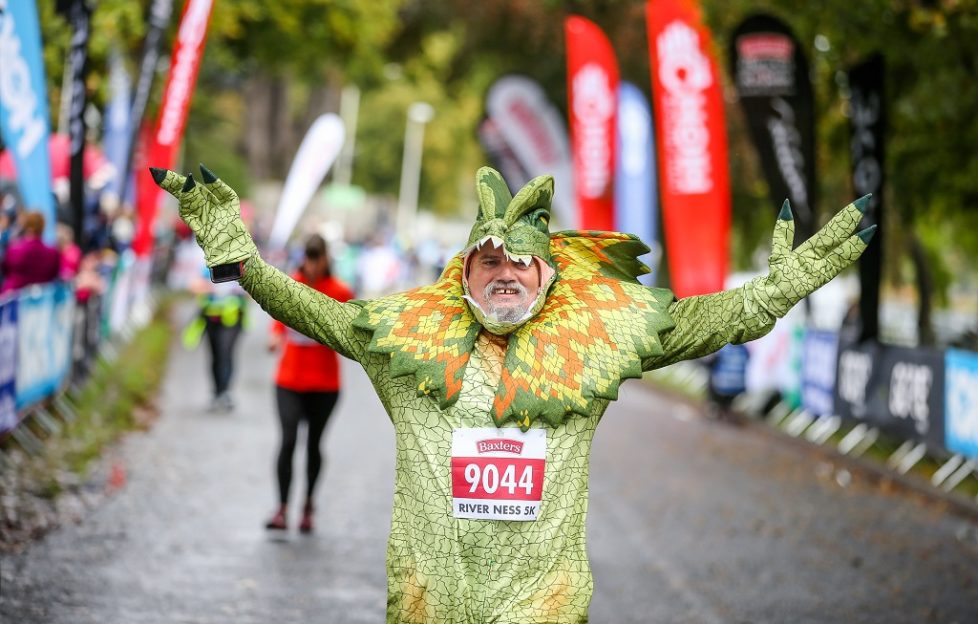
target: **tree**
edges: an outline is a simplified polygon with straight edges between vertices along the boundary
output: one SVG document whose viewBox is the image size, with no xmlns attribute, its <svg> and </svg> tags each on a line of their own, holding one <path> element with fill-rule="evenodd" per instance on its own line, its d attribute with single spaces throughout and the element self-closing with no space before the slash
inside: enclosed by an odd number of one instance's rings
<svg viewBox="0 0 978 624">
<path fill-rule="evenodd" d="M 888 281 L 898 284 L 904 279 L 900 268 L 908 262 L 915 266 L 919 311 L 919 334 L 923 344 L 934 342 L 930 316 L 932 294 L 942 298 L 952 279 L 950 250 L 956 248 L 969 257 L 978 252 L 975 211 L 978 200 L 978 161 L 971 157 L 978 134 L 978 122 L 972 112 L 978 107 L 978 88 L 973 81 L 978 67 L 978 3 L 973 0 L 869 0 L 858 3 L 830 0 L 800 4 L 783 0 L 763 2 L 708 2 L 708 18 L 717 32 L 728 32 L 750 11 L 769 11 L 789 23 L 809 49 L 817 98 L 819 184 L 824 206 L 838 206 L 850 199 L 846 69 L 876 50 L 886 59 L 889 120 L 886 200 L 889 212 L 887 233 Z"/>
<path fill-rule="evenodd" d="M 563 18 L 572 12 L 595 20 L 608 34 L 617 52 L 623 78 L 649 89 L 644 0 L 503 0 L 463 1 L 379 0 L 367 3 L 350 0 L 223 0 L 215 6 L 207 49 L 187 131 L 187 161 L 215 162 L 238 185 L 256 176 L 283 176 L 297 143 L 316 114 L 335 109 L 339 86 L 353 82 L 363 90 L 354 181 L 375 193 L 396 194 L 407 105 L 420 98 L 435 106 L 437 117 L 427 130 L 420 203 L 447 214 L 472 201 L 471 172 L 486 159 L 474 138 L 486 90 L 501 73 L 522 72 L 541 82 L 558 108 L 567 111 Z M 810 59 L 816 96 L 818 193 L 823 218 L 851 199 L 846 69 L 875 50 L 886 57 L 890 125 L 886 197 L 892 226 L 887 228 L 887 280 L 899 285 L 907 274 L 917 274 L 923 338 L 927 338 L 930 281 L 938 298 L 978 251 L 975 205 L 978 201 L 978 160 L 972 155 L 978 140 L 978 83 L 978 0 L 817 0 L 800 4 L 792 0 L 701 0 L 707 24 L 713 31 L 720 68 L 726 68 L 727 38 L 739 22 L 753 12 L 771 12 L 793 28 Z M 776 207 L 768 206 L 766 189 L 730 89 L 727 98 L 738 265 L 748 265 L 754 248 L 765 243 Z M 99 0 L 94 13 L 89 84 L 95 106 L 104 105 L 109 46 L 120 45 L 134 66 L 144 37 L 146 1 Z M 69 31 L 47 2 L 40 8 L 53 112 L 57 109 Z"/>
</svg>

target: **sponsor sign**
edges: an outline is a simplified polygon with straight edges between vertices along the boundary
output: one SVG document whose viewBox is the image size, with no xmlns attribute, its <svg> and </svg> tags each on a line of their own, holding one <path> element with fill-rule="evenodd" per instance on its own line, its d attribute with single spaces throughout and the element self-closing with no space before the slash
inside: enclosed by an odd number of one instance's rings
<svg viewBox="0 0 978 624">
<path fill-rule="evenodd" d="M 49 152 L 48 98 L 41 46 L 41 38 L 36 5 L 33 0 L 0 0 L 0 133 L 14 160 L 20 193 L 25 205 L 41 211 L 45 217 L 44 241 L 54 243 L 56 211 L 51 182 L 51 166 Z"/>
<path fill-rule="evenodd" d="M 554 222 L 550 229 L 578 229 L 580 225 L 575 200 L 570 150 L 566 126 L 562 117 L 538 83 L 524 76 L 509 75 L 499 78 L 487 92 L 486 110 L 497 130 L 529 177 L 547 174 L 554 177 L 555 190 L 552 204 Z"/>
<path fill-rule="evenodd" d="M 766 335 L 747 343 L 751 356 L 748 363 L 746 381 L 747 393 L 763 393 L 778 392 L 784 400 L 793 406 L 800 405 L 801 379 L 801 365 L 804 331 L 804 312 L 799 305 L 790 310 L 786 316 L 778 321 L 772 330 Z"/>
<path fill-rule="evenodd" d="M 18 423 L 18 418 L 16 402 L 16 381 L 18 344 L 17 337 L 17 301 L 15 297 L 9 296 L 0 300 L 0 434 L 13 429 Z"/>
<path fill-rule="evenodd" d="M 188 0 L 179 26 L 167 82 L 164 90 L 159 116 L 147 150 L 146 163 L 152 167 L 171 169 L 175 164 L 204 48 L 213 0 Z M 138 256 L 145 257 L 151 252 L 153 245 L 154 227 L 161 191 L 154 181 L 147 167 L 142 167 L 138 173 L 139 215 L 133 248 Z M 139 119 L 133 116 L 133 124 Z"/>
<path fill-rule="evenodd" d="M 129 156 L 130 118 L 130 80 L 121 54 L 118 49 L 113 49 L 109 62 L 109 81 L 110 99 L 105 114 L 103 140 L 103 151 L 116 172 L 107 182 L 103 190 L 103 196 L 111 196 L 110 202 L 114 204 L 121 202 L 125 192 L 127 160 Z"/>
<path fill-rule="evenodd" d="M 834 332 L 815 330 L 808 330 L 804 338 L 802 360 L 802 386 L 801 391 L 802 407 L 812 414 L 817 416 L 833 414 L 833 410 L 838 344 L 838 334 Z"/>
<path fill-rule="evenodd" d="M 640 89 L 632 83 L 622 82 L 619 87 L 617 135 L 617 166 L 615 170 L 614 211 L 615 221 L 613 230 L 635 234 L 652 249 L 657 249 L 657 228 L 658 196 L 655 167 L 653 123 L 648 101 Z M 650 267 L 651 272 L 639 277 L 639 281 L 647 285 L 654 285 L 657 260 L 653 252 L 639 258 Z"/>
<path fill-rule="evenodd" d="M 66 75 L 70 77 L 70 103 L 68 107 L 68 128 L 70 140 L 70 196 L 72 223 L 76 237 L 76 241 L 81 242 L 84 230 L 84 167 L 85 127 L 84 112 L 86 107 L 87 97 L 85 81 L 88 62 L 88 44 L 90 29 L 91 10 L 86 0 L 69 0 L 65 9 L 65 16 L 72 25 L 72 36 L 68 56 Z"/>
<path fill-rule="evenodd" d="M 857 197 L 873 193 L 859 228 L 865 228 L 872 224 L 877 224 L 877 231 L 859 260 L 861 340 L 878 338 L 879 328 L 879 307 L 883 237 L 883 199 L 885 142 L 884 69 L 883 57 L 877 54 L 849 70 L 851 150 L 853 190 Z"/>
<path fill-rule="evenodd" d="M 16 408 L 20 410 L 52 394 L 59 389 L 69 374 L 72 360 L 72 333 L 75 303 L 73 290 L 64 284 L 57 283 L 28 287 L 19 291 L 16 322 L 17 337 Z"/>
<path fill-rule="evenodd" d="M 978 353 L 950 349 L 945 354 L 945 380 L 944 384 L 945 406 L 945 436 L 944 445 L 948 450 L 978 459 Z"/>
<path fill-rule="evenodd" d="M 754 15 L 743 21 L 732 34 L 730 52 L 731 72 L 754 144 L 758 151 L 772 202 L 772 214 L 779 210 L 784 200 L 789 198 L 795 219 L 795 242 L 805 241 L 814 231 L 815 185 L 813 96 L 807 61 L 801 47 L 789 28 L 778 19 L 767 15 Z"/>
<path fill-rule="evenodd" d="M 709 33 L 702 23 L 697 3 L 686 0 L 648 0 L 646 10 L 658 154 L 659 178 L 665 246 L 668 255 L 672 287 L 678 298 L 721 291 L 727 274 L 731 204 L 724 111 L 718 71 L 709 51 L 711 44 Z"/>
<path fill-rule="evenodd" d="M 944 440 L 943 430 L 944 420 L 943 408 L 944 388 L 944 360 L 943 353 L 934 349 L 886 347 L 883 352 L 881 379 L 884 385 L 880 396 L 885 402 L 883 408 L 876 413 L 881 415 L 880 426 L 905 439 L 914 439 L 926 442 L 936 448 L 943 448 Z"/>
<path fill-rule="evenodd" d="M 870 342 L 840 348 L 836 369 L 835 400 L 835 413 L 840 416 L 858 420 L 870 420 L 870 404 L 880 387 L 878 366 L 881 347 L 878 343 Z"/>
<path fill-rule="evenodd" d="M 468 428 L 453 430 L 451 461 L 451 473 L 454 517 L 467 519 L 531 521 L 537 519 L 542 498 L 545 471 L 546 449 L 546 429 L 534 429 L 524 432 L 517 428 Z"/>
<path fill-rule="evenodd" d="M 944 447 L 944 354 L 934 349 L 891 347 L 872 342 L 841 348 L 838 361 L 837 376 L 836 411 L 841 416 L 855 419 L 880 428 L 897 437 L 924 442 L 936 448 Z"/>
<path fill-rule="evenodd" d="M 345 134 L 342 120 L 336 114 L 328 113 L 316 118 L 300 145 L 288 174 L 276 212 L 268 244 L 271 249 L 283 249 L 303 212 L 328 171 L 338 156 L 343 145 Z"/>
<path fill-rule="evenodd" d="M 580 215 L 580 228 L 587 230 L 610 230 L 614 229 L 613 178 L 615 167 L 615 139 L 617 111 L 618 69 L 614 53 L 607 38 L 597 25 L 583 17 L 569 16 L 565 21 L 570 126 L 571 130 L 575 189 Z"/>
<path fill-rule="evenodd" d="M 126 154 L 124 167 L 120 173 L 125 185 L 121 189 L 119 195 L 124 198 L 128 197 L 129 176 L 136 158 L 136 148 L 140 132 L 143 132 L 143 118 L 157 70 L 160 43 L 171 18 L 173 0 L 154 0 L 149 8 L 147 19 L 147 28 L 139 72 L 132 100 L 129 117 L 129 133 L 125 146 Z"/>
</svg>

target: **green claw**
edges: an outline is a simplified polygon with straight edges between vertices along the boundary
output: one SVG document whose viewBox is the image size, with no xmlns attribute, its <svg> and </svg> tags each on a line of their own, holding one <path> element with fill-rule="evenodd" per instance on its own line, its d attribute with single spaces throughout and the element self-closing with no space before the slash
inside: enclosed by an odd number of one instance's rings
<svg viewBox="0 0 978 624">
<path fill-rule="evenodd" d="M 856 234 L 863 242 L 868 244 L 873 237 L 877 229 L 877 224 L 874 224 L 860 231 Z"/>
<path fill-rule="evenodd" d="M 199 166 L 202 177 L 205 184 L 210 184 L 214 182 L 218 179 L 216 175 L 207 168 L 201 163 Z"/>
<path fill-rule="evenodd" d="M 785 199 L 779 214 L 779 219 L 786 221 L 790 221 L 793 220 L 793 215 L 790 206 L 789 200 Z"/>
<path fill-rule="evenodd" d="M 187 177 L 185 182 L 181 190 L 183 192 L 187 192 L 194 188 L 196 184 L 193 178 L 193 174 L 191 172 Z"/>
<path fill-rule="evenodd" d="M 148 167 L 154 180 L 158 185 L 162 184 L 162 183 L 166 176 L 167 170 L 162 168 Z"/>
<path fill-rule="evenodd" d="M 862 197 L 854 201 L 853 203 L 858 210 L 862 213 L 865 214 L 867 208 L 870 200 L 873 194 L 867 194 Z"/>
</svg>

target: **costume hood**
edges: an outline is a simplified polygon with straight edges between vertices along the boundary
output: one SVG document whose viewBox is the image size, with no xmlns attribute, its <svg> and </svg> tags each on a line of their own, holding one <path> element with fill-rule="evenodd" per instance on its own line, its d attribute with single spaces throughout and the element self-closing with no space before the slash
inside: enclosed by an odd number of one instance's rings
<svg viewBox="0 0 978 624">
<path fill-rule="evenodd" d="M 463 252 L 463 288 L 470 310 L 483 327 L 494 334 L 504 335 L 513 332 L 539 312 L 545 302 L 547 293 L 557 276 L 551 257 L 549 224 L 551 203 L 554 187 L 553 177 L 548 175 L 538 176 L 526 184 L 514 197 L 499 172 L 489 167 L 481 167 L 476 174 L 476 186 L 479 203 L 479 212 Z M 468 265 L 473 253 L 486 244 L 502 249 L 509 260 L 527 265 L 535 263 L 540 273 L 541 286 L 532 304 L 522 319 L 514 322 L 501 322 L 490 319 L 471 296 L 468 283 Z"/>
</svg>

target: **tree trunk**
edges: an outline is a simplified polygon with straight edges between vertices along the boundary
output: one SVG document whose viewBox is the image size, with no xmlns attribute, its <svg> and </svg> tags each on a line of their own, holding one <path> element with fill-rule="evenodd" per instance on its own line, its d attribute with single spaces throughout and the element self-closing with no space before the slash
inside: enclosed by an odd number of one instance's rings
<svg viewBox="0 0 978 624">
<path fill-rule="evenodd" d="M 916 234 L 912 233 L 910 237 L 910 252 L 916 271 L 918 298 L 918 317 L 917 321 L 918 335 L 918 342 L 920 346 L 935 346 L 936 338 L 932 322 L 933 281 L 923 246 Z"/>
<path fill-rule="evenodd" d="M 311 89 L 301 114 L 294 117 L 292 109 L 293 92 L 291 80 L 288 76 L 270 76 L 266 74 L 260 74 L 248 80 L 245 90 L 247 100 L 244 145 L 250 174 L 256 179 L 285 178 L 302 139 L 315 119 L 324 113 L 338 111 L 341 77 L 330 75 L 326 76 L 323 85 Z"/>
<path fill-rule="evenodd" d="M 257 74 L 249 78 L 245 86 L 246 105 L 245 111 L 244 145 L 246 158 L 250 175 L 254 179 L 263 180 L 270 176 L 270 168 L 271 156 L 269 142 L 268 120 L 270 116 L 269 81 L 266 75 Z"/>
<path fill-rule="evenodd" d="M 274 159 L 271 175 L 284 179 L 291 165 L 297 146 L 295 142 L 291 122 L 291 91 L 289 78 L 280 76 L 272 79 L 269 83 L 269 111 L 268 126 L 269 150 Z"/>
</svg>

